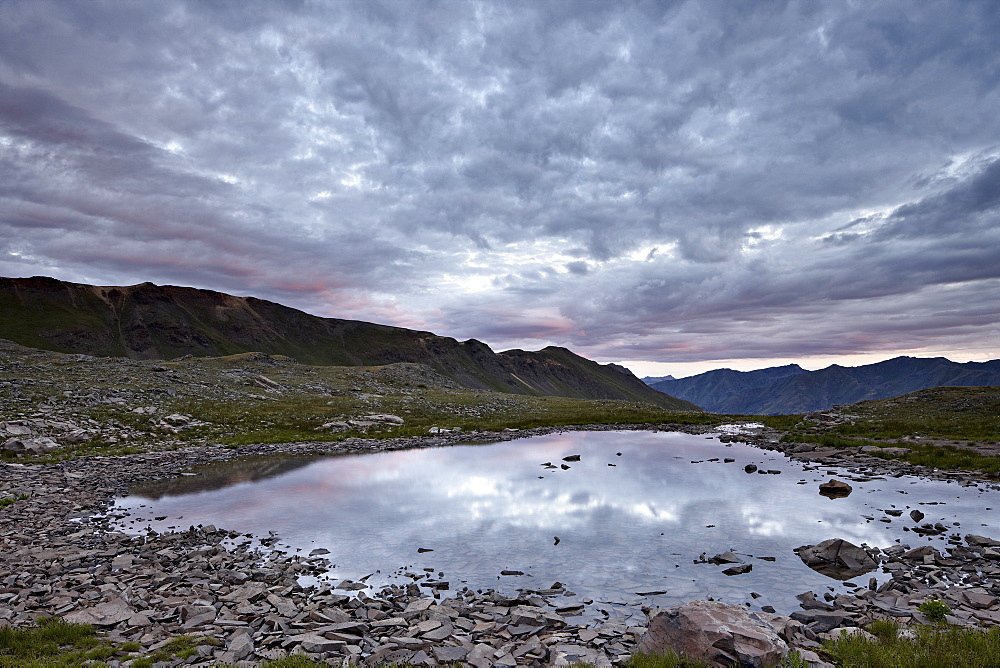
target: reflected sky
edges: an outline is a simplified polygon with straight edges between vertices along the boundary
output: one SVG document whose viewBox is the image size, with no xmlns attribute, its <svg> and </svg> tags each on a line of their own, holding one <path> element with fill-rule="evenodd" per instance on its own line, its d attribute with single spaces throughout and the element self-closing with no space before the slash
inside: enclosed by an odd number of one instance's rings
<svg viewBox="0 0 1000 668">
<path fill-rule="evenodd" d="M 944 537 L 927 539 L 901 529 L 913 521 L 885 516 L 880 508 L 921 509 L 928 522 L 961 523 L 954 532 L 992 535 L 989 508 L 1000 504 L 997 491 L 905 477 L 851 482 L 855 491 L 847 498 L 829 499 L 818 494 L 818 484 L 830 477 L 827 469 L 810 470 L 775 453 L 700 435 L 653 432 L 571 432 L 508 442 L 323 458 L 278 466 L 261 461 L 214 465 L 203 474 L 214 489 L 206 489 L 197 476 L 157 483 L 118 500 L 117 507 L 132 512 L 128 529 L 209 524 L 264 536 L 272 530 L 292 549 L 329 548 L 334 578 L 357 578 L 381 570 L 370 582 L 410 582 L 396 571 L 434 568 L 456 588 L 542 589 L 559 580 L 579 596 L 597 600 L 593 608 L 617 617 L 637 614 L 638 604 L 664 606 L 709 596 L 729 602 L 772 606 L 783 613 L 797 609 L 796 593 L 845 589 L 845 585 L 808 569 L 791 549 L 834 537 L 884 547 L 896 542 L 943 545 Z M 750 574 L 722 576 L 723 566 L 693 563 L 704 551 L 711 555 L 731 549 L 754 566 Z M 746 474 L 744 466 L 751 463 L 781 475 Z M 558 469 L 566 456 L 579 454 L 580 461 Z M 502 570 L 524 571 L 525 576 L 500 576 Z M 655 596 L 638 596 L 638 592 L 667 591 Z M 219 480 L 239 481 L 220 488 Z"/>
</svg>

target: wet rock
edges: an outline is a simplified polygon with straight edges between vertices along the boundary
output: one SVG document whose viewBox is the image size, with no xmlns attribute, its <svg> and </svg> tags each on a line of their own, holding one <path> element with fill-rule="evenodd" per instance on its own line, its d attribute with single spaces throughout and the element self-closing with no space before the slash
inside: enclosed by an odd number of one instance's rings
<svg viewBox="0 0 1000 668">
<path fill-rule="evenodd" d="M 914 509 L 908 514 L 914 522 L 919 522 L 925 517 L 924 513 L 916 509 Z"/>
<path fill-rule="evenodd" d="M 731 567 L 724 570 L 722 572 L 724 575 L 731 576 L 744 574 L 752 571 L 752 564 L 742 564 L 740 565 Z"/>
<path fill-rule="evenodd" d="M 829 577 L 840 580 L 847 580 L 851 578 L 874 570 L 878 565 L 865 550 L 842 539 L 831 539 L 815 545 L 800 546 L 794 550 L 807 566 Z"/>
<path fill-rule="evenodd" d="M 1000 547 L 1000 541 L 972 534 L 967 534 L 964 538 L 965 542 L 972 546 L 987 547 Z"/>
<path fill-rule="evenodd" d="M 742 559 L 738 558 L 732 551 L 728 551 L 716 555 L 707 560 L 714 564 L 743 563 Z"/>
<path fill-rule="evenodd" d="M 712 601 L 697 601 L 664 610 L 651 619 L 647 633 L 640 639 L 637 649 L 642 654 L 659 654 L 671 650 L 691 660 L 707 662 L 711 666 L 762 666 L 779 664 L 789 650 L 789 646 L 765 620 L 755 613 L 743 607 Z"/>
<path fill-rule="evenodd" d="M 840 498 L 848 496 L 853 490 L 852 486 L 845 482 L 837 479 L 832 479 L 819 485 L 819 493 L 829 498 Z"/>
</svg>

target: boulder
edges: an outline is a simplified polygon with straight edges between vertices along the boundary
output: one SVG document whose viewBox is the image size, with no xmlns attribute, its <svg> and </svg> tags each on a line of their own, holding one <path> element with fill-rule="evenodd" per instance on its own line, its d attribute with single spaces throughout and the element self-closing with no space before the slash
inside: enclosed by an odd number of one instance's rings
<svg viewBox="0 0 1000 668">
<path fill-rule="evenodd" d="M 840 498 L 848 496 L 852 491 L 852 486 L 845 482 L 837 479 L 832 479 L 819 485 L 819 494 L 829 498 Z"/>
<path fill-rule="evenodd" d="M 669 649 L 690 660 L 705 662 L 714 667 L 735 666 L 754 668 L 779 664 L 789 651 L 787 643 L 781 639 L 773 627 L 757 614 L 743 607 L 714 601 L 697 601 L 666 609 L 652 618 L 647 631 L 638 642 L 637 651 L 641 654 L 663 654 Z"/>
<path fill-rule="evenodd" d="M 794 550 L 806 565 L 814 570 L 837 580 L 847 580 L 851 578 L 874 570 L 879 564 L 862 548 L 842 539 L 831 539 L 815 545 L 800 546 Z"/>
<path fill-rule="evenodd" d="M 3 449 L 9 451 L 19 453 L 43 454 L 52 451 L 61 447 L 59 443 L 48 437 L 21 437 L 15 436 L 5 441 L 3 445 Z"/>
</svg>

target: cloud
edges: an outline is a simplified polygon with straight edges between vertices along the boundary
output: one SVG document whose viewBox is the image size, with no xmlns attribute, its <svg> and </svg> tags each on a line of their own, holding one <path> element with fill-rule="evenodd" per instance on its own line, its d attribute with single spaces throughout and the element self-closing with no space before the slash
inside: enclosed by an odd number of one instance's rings
<svg viewBox="0 0 1000 668">
<path fill-rule="evenodd" d="M 505 348 L 560 344 L 599 358 L 681 361 L 949 348 L 995 350 L 998 328 L 989 306 L 998 278 L 1000 52 L 993 47 L 1000 17 L 991 2 L 886 3 L 531 3 L 229 2 L 95 3 L 13 0 L 0 5 L 0 269 L 7 275 L 43 274 L 96 283 L 170 282 L 269 298 L 320 314 L 412 325 Z"/>
</svg>

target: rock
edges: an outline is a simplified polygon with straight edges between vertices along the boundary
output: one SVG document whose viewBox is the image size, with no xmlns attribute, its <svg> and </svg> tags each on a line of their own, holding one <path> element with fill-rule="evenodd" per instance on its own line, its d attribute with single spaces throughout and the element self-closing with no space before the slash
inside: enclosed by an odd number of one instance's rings
<svg viewBox="0 0 1000 668">
<path fill-rule="evenodd" d="M 731 576 L 744 574 L 752 571 L 752 564 L 742 564 L 740 565 L 731 567 L 724 570 L 722 572 L 724 575 Z"/>
<path fill-rule="evenodd" d="M 831 539 L 815 545 L 800 546 L 794 550 L 806 565 L 820 573 L 839 580 L 847 580 L 851 578 L 874 570 L 878 565 L 865 550 L 842 539 Z"/>
<path fill-rule="evenodd" d="M 574 455 L 571 455 L 563 458 L 563 461 L 570 462 L 579 462 L 581 458 L 582 457 L 578 454 Z"/>
<path fill-rule="evenodd" d="M 331 640 L 319 635 L 313 634 L 303 634 L 289 638 L 290 642 L 297 642 L 303 651 L 313 653 L 338 651 L 346 645 L 345 641 L 337 640 Z"/>
<path fill-rule="evenodd" d="M 399 416 L 391 414 L 372 414 L 362 416 L 362 420 L 395 424 L 404 424 L 405 420 Z"/>
<path fill-rule="evenodd" d="M 3 445 L 3 449 L 11 452 L 22 453 L 43 454 L 57 449 L 61 447 L 59 443 L 48 437 L 34 437 L 28 438 L 19 436 L 15 436 L 6 440 Z"/>
<path fill-rule="evenodd" d="M 757 614 L 743 607 L 712 601 L 697 601 L 666 609 L 655 616 L 650 622 L 648 630 L 640 639 L 637 648 L 640 654 L 661 654 L 671 650 L 690 660 L 707 662 L 712 667 L 746 666 L 754 668 L 779 664 L 789 651 L 787 643 L 779 637 L 774 628 Z"/>
<path fill-rule="evenodd" d="M 920 510 L 914 509 L 908 514 L 914 522 L 919 522 L 926 516 Z"/>
<path fill-rule="evenodd" d="M 136 613 L 124 600 L 119 598 L 99 604 L 93 607 L 72 612 L 66 615 L 64 619 L 69 622 L 75 623 L 90 624 L 96 626 L 113 626 L 121 622 L 126 621 L 133 617 Z"/>
<path fill-rule="evenodd" d="M 844 637 L 856 637 L 873 642 L 877 640 L 877 637 L 865 630 L 859 627 L 847 627 L 828 632 L 829 639 L 834 640 Z"/>
<path fill-rule="evenodd" d="M 469 649 L 464 647 L 440 646 L 432 648 L 431 652 L 436 659 L 442 663 L 451 663 L 462 662 L 469 653 Z"/>
<path fill-rule="evenodd" d="M 970 546 L 993 547 L 1000 547 L 1000 541 L 999 541 L 985 537 L 972 534 L 968 534 L 963 538 Z"/>
<path fill-rule="evenodd" d="M 709 562 L 714 564 L 737 563 L 743 563 L 742 560 L 730 551 L 715 555 L 708 560 Z"/>
<path fill-rule="evenodd" d="M 790 615 L 791 619 L 805 623 L 816 633 L 821 633 L 826 632 L 850 622 L 852 626 L 854 623 L 854 614 L 850 612 L 842 610 L 807 610 L 794 612 Z"/>
<path fill-rule="evenodd" d="M 758 467 L 753 464 L 749 464 L 744 467 L 745 472 L 749 474 L 752 473 L 756 472 Z"/>
<path fill-rule="evenodd" d="M 853 488 L 847 483 L 837 479 L 832 479 L 819 485 L 820 494 L 829 498 L 840 498 L 848 496 L 852 491 Z"/>
<path fill-rule="evenodd" d="M 253 640 L 249 634 L 245 632 L 240 632 L 229 640 L 226 653 L 225 651 L 220 658 L 222 663 L 234 663 L 244 659 L 254 652 L 255 646 Z"/>
</svg>

